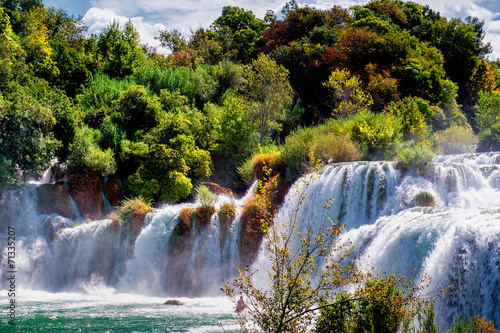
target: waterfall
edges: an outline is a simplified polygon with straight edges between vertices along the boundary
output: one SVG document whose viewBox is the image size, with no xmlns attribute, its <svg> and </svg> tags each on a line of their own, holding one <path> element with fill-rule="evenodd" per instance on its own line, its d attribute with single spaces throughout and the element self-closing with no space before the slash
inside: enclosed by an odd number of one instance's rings
<svg viewBox="0 0 500 333">
<path fill-rule="evenodd" d="M 326 166 L 319 173 L 303 177 L 292 187 L 274 218 L 285 222 L 296 209 L 299 228 L 306 229 L 313 221 L 317 229 L 328 217 L 346 227 L 340 238 L 352 241 L 354 249 L 351 254 L 363 268 L 374 266 L 377 272 L 398 273 L 408 275 L 416 268 L 417 280 L 427 273 L 433 280 L 427 290 L 441 290 L 453 282 L 461 291 L 436 301 L 436 316 L 441 325 L 449 324 L 454 313 L 484 316 L 500 327 L 500 153 L 439 156 L 434 159 L 434 169 L 424 176 L 408 170 L 401 170 L 396 162 L 353 162 Z M 208 227 L 193 226 L 186 235 L 187 251 L 183 257 L 171 254 L 182 209 L 196 210 L 200 202 L 161 206 L 148 214 L 141 229 L 133 231 L 124 227 L 114 228 L 110 220 L 86 222 L 78 212 L 75 201 L 71 201 L 72 219 L 53 214 L 41 214 L 37 208 L 37 182 L 0 192 L 0 241 L 3 263 L 7 257 L 7 226 L 14 226 L 16 234 L 16 259 L 19 287 L 52 292 L 90 292 L 94 283 L 105 286 L 114 292 L 154 296 L 183 295 L 190 296 L 220 294 L 221 279 L 234 277 L 239 264 L 240 220 L 244 204 L 253 194 L 256 182 L 244 198 L 236 200 L 227 196 L 219 196 L 215 207 L 216 213 L 226 202 L 235 206 L 236 216 L 227 229 L 225 241 L 221 241 L 221 222 L 217 213 L 213 214 Z M 0 266 L 0 289 L 6 289 L 6 265 Z M 262 247 L 258 261 L 265 266 L 266 254 Z M 331 209 L 324 209 L 324 204 L 334 198 Z M 172 267 L 181 267 L 178 275 L 172 274 Z M 425 207 L 421 207 L 420 197 L 425 197 Z M 301 190 L 306 192 L 301 205 Z"/>
</svg>

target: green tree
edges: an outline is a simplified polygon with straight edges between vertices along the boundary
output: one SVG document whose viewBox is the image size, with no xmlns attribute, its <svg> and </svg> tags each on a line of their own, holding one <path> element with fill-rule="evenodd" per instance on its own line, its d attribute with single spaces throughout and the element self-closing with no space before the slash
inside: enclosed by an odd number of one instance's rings
<svg viewBox="0 0 500 333">
<path fill-rule="evenodd" d="M 187 46 L 187 40 L 179 30 L 175 29 L 169 31 L 168 30 L 160 31 L 160 36 L 154 38 L 159 40 L 162 47 L 168 48 L 171 52 L 175 53 L 179 51 L 185 50 Z"/>
<path fill-rule="evenodd" d="M 281 122 L 285 117 L 286 109 L 290 107 L 292 101 L 293 91 L 288 80 L 288 71 L 283 67 L 276 64 L 269 56 L 261 54 L 256 60 L 252 61 L 252 66 L 245 69 L 247 83 L 245 90 L 246 96 L 250 104 L 249 117 L 260 134 L 262 139 L 273 130 L 279 131 L 281 128 Z"/>
<path fill-rule="evenodd" d="M 244 104 L 242 100 L 233 96 L 228 96 L 225 100 L 217 118 L 217 137 L 218 141 L 217 150 L 218 151 L 232 158 L 238 159 L 245 156 L 249 152 L 251 151 L 251 135 L 253 131 L 252 127 L 248 123 L 244 109 Z"/>
<path fill-rule="evenodd" d="M 144 60 L 145 56 L 141 49 L 139 42 L 139 34 L 129 20 L 122 30 L 118 23 L 114 22 L 104 29 L 98 37 L 97 44 L 98 53 L 102 60 L 103 64 L 103 71 L 112 76 L 123 77 L 132 74 Z"/>
<path fill-rule="evenodd" d="M 52 58 L 53 51 L 49 44 L 50 31 L 45 23 L 47 20 L 49 15 L 48 11 L 41 7 L 32 7 L 27 14 L 25 32 L 24 30 L 23 47 L 26 52 L 26 61 L 35 72 L 37 74 L 45 78 L 50 78 L 59 74 L 59 70 Z"/>
<path fill-rule="evenodd" d="M 14 94 L 10 96 L 10 100 L 6 100 L 0 93 L 0 188 L 15 184 L 20 179 L 25 179 L 30 176 L 34 176 L 38 175 L 43 166 L 50 164 L 51 160 L 60 144 L 54 137 L 51 131 L 55 123 L 55 119 L 51 109 L 44 106 L 30 96 L 23 93 L 22 89 L 18 89 Z"/>
<path fill-rule="evenodd" d="M 4 11 L 4 9 L 0 6 L 0 79 L 1 91 L 5 88 L 10 80 L 14 79 L 22 70 L 24 66 L 24 57 L 25 53 L 19 43 L 17 36 L 13 33 L 9 17 Z"/>
<path fill-rule="evenodd" d="M 220 17 L 215 20 L 212 26 L 212 30 L 217 34 L 221 33 L 225 33 L 224 28 L 228 28 L 231 34 L 232 48 L 236 50 L 236 60 L 247 64 L 256 55 L 262 37 L 260 36 L 266 27 L 266 23 L 262 20 L 256 18 L 252 11 L 246 10 L 242 8 L 230 6 L 225 6 Z"/>
<path fill-rule="evenodd" d="M 373 104 L 373 100 L 369 94 L 363 90 L 360 80 L 355 76 L 351 74 L 348 70 L 342 69 L 344 70 L 336 70 L 332 72 L 328 80 L 324 85 L 329 88 L 332 94 L 333 106 L 333 115 L 344 118 L 355 114 L 359 112 L 369 110 L 371 105 Z"/>
</svg>

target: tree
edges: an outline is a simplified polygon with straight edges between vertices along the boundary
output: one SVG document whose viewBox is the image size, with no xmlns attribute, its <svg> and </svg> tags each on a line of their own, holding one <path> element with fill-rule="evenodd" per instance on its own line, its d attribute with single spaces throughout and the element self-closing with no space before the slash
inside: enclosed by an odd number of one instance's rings
<svg viewBox="0 0 500 333">
<path fill-rule="evenodd" d="M 479 91 L 483 91 L 490 92 L 494 90 L 497 86 L 493 72 L 490 65 L 484 58 L 480 58 L 477 63 L 473 71 L 470 79 L 471 95 L 475 98 L 477 98 Z"/>
<path fill-rule="evenodd" d="M 233 303 L 243 294 L 246 299 L 247 308 L 252 321 L 251 325 L 243 312 L 237 315 L 242 332 L 307 332 L 314 331 L 317 317 L 315 313 L 322 309 L 335 310 L 349 302 L 358 302 L 362 304 L 364 313 L 359 317 L 367 317 L 367 324 L 375 324 L 375 329 L 400 327 L 404 323 L 410 323 L 414 314 L 420 310 L 425 303 L 420 287 L 410 287 L 409 280 L 402 277 L 380 277 L 361 272 L 354 266 L 349 266 L 346 259 L 352 247 L 348 242 L 342 243 L 337 240 L 342 229 L 340 225 L 326 218 L 318 224 L 310 221 L 304 226 L 298 221 L 298 211 L 306 195 L 308 186 L 320 177 L 316 172 L 303 178 L 301 184 L 297 186 L 298 204 L 284 221 L 273 221 L 274 212 L 272 204 L 275 186 L 268 184 L 260 184 L 259 201 L 257 205 L 261 213 L 262 229 L 265 233 L 266 253 L 270 263 L 270 267 L 263 267 L 270 282 L 268 289 L 258 287 L 252 279 L 256 272 L 247 268 L 239 271 L 239 276 L 224 285 L 223 290 Z M 356 292 L 351 294 L 343 293 L 343 298 L 334 299 L 335 291 L 354 284 L 358 284 Z M 342 318 L 336 320 L 325 320 L 321 328 L 328 324 L 330 329 L 322 330 L 329 333 L 334 326 L 342 325 Z M 331 198 L 325 205 L 326 212 L 334 202 Z M 271 169 L 263 167 L 272 183 Z M 393 330 L 374 330 L 378 332 L 396 332 Z"/>
<path fill-rule="evenodd" d="M 97 45 L 99 55 L 102 57 L 104 72 L 115 77 L 121 77 L 132 74 L 138 68 L 140 64 L 145 58 L 140 46 L 139 34 L 130 21 L 128 21 L 122 30 L 118 23 L 114 22 L 104 29 L 98 38 Z"/>
<path fill-rule="evenodd" d="M 19 179 L 38 175 L 42 167 L 49 164 L 60 144 L 54 137 L 51 130 L 55 123 L 55 119 L 51 109 L 43 105 L 28 94 L 26 90 L 19 86 L 8 101 L 0 93 L 0 189 L 17 183 Z"/>
<path fill-rule="evenodd" d="M 261 54 L 256 60 L 252 61 L 252 66 L 246 68 L 245 73 L 247 78 L 246 95 L 250 104 L 250 116 L 260 134 L 262 139 L 273 130 L 279 131 L 281 127 L 280 121 L 284 120 L 285 114 L 285 109 L 290 106 L 292 101 L 293 91 L 288 81 L 288 71 L 283 67 L 276 64 L 269 56 Z"/>
<path fill-rule="evenodd" d="M 23 41 L 23 46 L 26 52 L 26 61 L 35 72 L 37 74 L 45 78 L 51 78 L 59 74 L 59 70 L 52 58 L 53 51 L 49 43 L 50 31 L 45 23 L 48 17 L 48 11 L 40 7 L 34 7 L 29 10 L 26 21 L 26 26 Z"/>
<path fill-rule="evenodd" d="M 242 8 L 230 6 L 225 6 L 220 17 L 215 20 L 212 26 L 212 30 L 221 37 L 224 34 L 229 32 L 231 38 L 227 41 L 232 41 L 232 46 L 236 51 L 236 60 L 247 64 L 255 55 L 260 45 L 261 36 L 266 27 L 266 23 L 262 20 L 256 18 L 252 11 L 246 10 Z"/>
<path fill-rule="evenodd" d="M 333 104 L 333 109 L 332 113 L 338 117 L 347 117 L 355 114 L 361 111 L 368 110 L 373 103 L 373 101 L 369 93 L 366 93 L 361 86 L 361 81 L 347 70 L 343 69 L 344 70 L 336 70 L 332 72 L 328 80 L 324 85 L 329 88 L 332 94 Z"/>
<path fill-rule="evenodd" d="M 185 50 L 187 46 L 187 40 L 179 30 L 174 29 L 171 31 L 165 30 L 160 32 L 160 36 L 154 38 L 159 40 L 162 47 L 168 48 L 171 52 L 175 53 L 179 51 Z"/>
</svg>

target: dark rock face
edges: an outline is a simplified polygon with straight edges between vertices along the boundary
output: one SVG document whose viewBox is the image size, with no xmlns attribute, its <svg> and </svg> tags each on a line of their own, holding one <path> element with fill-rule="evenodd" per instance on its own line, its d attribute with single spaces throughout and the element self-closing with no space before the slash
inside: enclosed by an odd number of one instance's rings
<svg viewBox="0 0 500 333">
<path fill-rule="evenodd" d="M 41 214 L 52 214 L 54 213 L 64 217 L 71 218 L 71 201 L 70 196 L 66 188 L 62 182 L 54 184 L 44 184 L 37 187 L 38 201 L 37 199 L 38 209 Z"/>
<path fill-rule="evenodd" d="M 170 294 L 177 295 L 195 294 L 195 291 L 193 287 L 193 281 L 181 278 L 186 274 L 187 264 L 192 253 L 195 237 L 192 231 L 195 215 L 194 209 L 186 208 L 179 213 L 179 221 L 172 233 L 168 247 L 168 264 L 166 268 L 165 290 Z"/>
<path fill-rule="evenodd" d="M 91 172 L 89 173 L 76 173 L 69 176 L 68 184 L 70 193 L 79 207 L 82 216 L 95 220 L 103 218 L 103 214 L 102 185 L 102 177 L 97 173 Z"/>
<path fill-rule="evenodd" d="M 121 198 L 121 184 L 118 178 L 112 177 L 110 178 L 109 178 L 105 185 L 104 192 L 105 190 L 105 195 L 111 205 L 115 207 L 119 205 Z"/>
</svg>

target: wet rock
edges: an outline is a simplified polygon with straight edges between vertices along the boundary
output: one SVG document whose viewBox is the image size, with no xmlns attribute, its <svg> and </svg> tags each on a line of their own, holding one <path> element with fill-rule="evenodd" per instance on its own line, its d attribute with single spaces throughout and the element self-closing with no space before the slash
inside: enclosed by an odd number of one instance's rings
<svg viewBox="0 0 500 333">
<path fill-rule="evenodd" d="M 103 210 L 104 212 L 102 194 L 102 178 L 98 173 L 92 172 L 87 173 L 77 173 L 69 175 L 68 185 L 70 194 L 71 194 L 77 204 L 82 216 L 95 220 L 103 218 Z"/>
<path fill-rule="evenodd" d="M 167 305 L 175 305 L 177 306 L 184 305 L 186 304 L 178 300 L 172 299 L 174 300 L 168 300 L 162 304 Z"/>
<path fill-rule="evenodd" d="M 62 182 L 54 184 L 44 184 L 37 187 L 37 192 L 38 198 L 37 202 L 38 210 L 41 214 L 57 214 L 64 217 L 71 218 L 71 201 L 70 196 L 67 189 Z"/>
<path fill-rule="evenodd" d="M 121 198 L 121 184 L 118 178 L 114 177 L 112 177 L 107 180 L 104 190 L 105 191 L 105 195 L 111 205 L 115 207 L 119 205 Z"/>
</svg>

